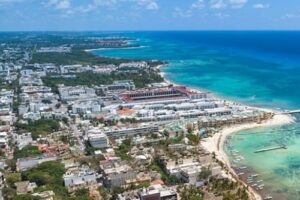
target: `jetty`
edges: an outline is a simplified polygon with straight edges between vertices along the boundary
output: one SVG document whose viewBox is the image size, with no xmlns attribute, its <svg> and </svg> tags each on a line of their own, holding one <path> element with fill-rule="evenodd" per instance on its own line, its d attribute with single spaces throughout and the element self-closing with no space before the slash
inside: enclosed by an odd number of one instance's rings
<svg viewBox="0 0 300 200">
<path fill-rule="evenodd" d="M 298 110 L 289 110 L 281 112 L 281 114 L 299 114 L 300 113 L 300 109 L 296 109 Z"/>
<path fill-rule="evenodd" d="M 284 145 L 276 147 L 273 147 L 262 149 L 257 150 L 253 153 L 258 153 L 270 151 L 275 150 L 282 149 L 286 149 L 288 148 Z"/>
</svg>

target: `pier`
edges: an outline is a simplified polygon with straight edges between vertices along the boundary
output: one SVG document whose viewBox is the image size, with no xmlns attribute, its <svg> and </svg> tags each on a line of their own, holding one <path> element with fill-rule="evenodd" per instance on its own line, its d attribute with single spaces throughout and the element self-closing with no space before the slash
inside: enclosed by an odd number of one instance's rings
<svg viewBox="0 0 300 200">
<path fill-rule="evenodd" d="M 257 150 L 253 153 L 258 153 L 270 151 L 274 150 L 283 149 L 287 149 L 287 147 L 283 145 L 281 146 L 268 148 Z"/>
<path fill-rule="evenodd" d="M 281 114 L 299 114 L 300 113 L 300 109 L 296 110 L 291 110 L 282 112 Z"/>
</svg>

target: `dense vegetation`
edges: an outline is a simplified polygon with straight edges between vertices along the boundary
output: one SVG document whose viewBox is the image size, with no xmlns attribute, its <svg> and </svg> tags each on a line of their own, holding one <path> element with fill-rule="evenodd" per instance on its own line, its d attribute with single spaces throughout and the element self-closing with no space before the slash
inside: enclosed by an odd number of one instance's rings
<svg viewBox="0 0 300 200">
<path fill-rule="evenodd" d="M 125 139 L 120 146 L 116 149 L 115 150 L 116 155 L 120 157 L 123 160 L 130 160 L 132 159 L 127 153 L 130 151 L 132 142 L 130 139 Z"/>
<path fill-rule="evenodd" d="M 60 126 L 58 121 L 56 120 L 49 120 L 42 119 L 35 121 L 31 121 L 27 124 L 18 123 L 16 124 L 16 128 L 20 130 L 24 130 L 32 133 L 33 140 L 39 137 L 39 135 L 44 136 L 45 136 L 51 133 L 59 130 Z"/>
<path fill-rule="evenodd" d="M 163 79 L 158 73 L 151 71 L 147 72 L 149 71 L 140 70 L 140 72 L 138 73 L 113 73 L 109 75 L 98 74 L 90 73 L 92 72 L 82 73 L 76 74 L 77 79 L 69 79 L 49 77 L 43 77 L 42 79 L 45 85 L 50 87 L 56 91 L 57 91 L 57 84 L 63 84 L 67 86 L 85 85 L 90 86 L 94 85 L 109 84 L 116 80 L 125 80 L 129 79 L 134 81 L 136 87 L 140 88 L 144 87 L 148 84 L 155 82 L 159 82 L 163 81 Z"/>
<path fill-rule="evenodd" d="M 72 52 L 68 53 L 34 53 L 32 58 L 31 63 L 53 63 L 57 65 L 67 65 L 78 64 L 89 65 L 110 64 L 119 64 L 123 62 L 128 62 L 132 60 L 124 59 L 118 59 L 106 57 L 99 57 L 92 54 L 81 49 L 73 49 Z"/>
<path fill-rule="evenodd" d="M 62 178 L 65 171 L 63 164 L 60 163 L 55 161 L 50 161 L 41 164 L 34 168 L 25 172 L 22 172 L 21 177 L 22 181 L 28 180 L 28 181 L 36 183 L 38 187 L 35 191 L 39 192 L 43 191 L 50 190 L 54 191 L 56 199 L 63 200 L 61 199 L 72 200 L 88 200 L 92 199 L 88 196 L 88 190 L 84 189 L 83 189 L 76 191 L 74 196 L 70 196 L 67 191 L 63 183 L 63 178 Z M 13 198 L 16 199 L 23 199 L 21 200 L 29 199 L 33 199 L 33 197 L 29 195 L 23 195 Z M 15 179 L 18 178 L 17 176 Z"/>
<path fill-rule="evenodd" d="M 15 187 L 14 183 L 21 181 L 28 181 L 37 183 L 38 188 L 35 189 L 35 192 L 40 192 L 50 190 L 54 191 L 56 199 L 60 200 L 64 199 L 71 200 L 90 200 L 86 191 L 77 191 L 75 195 L 79 195 L 75 197 L 70 197 L 63 183 L 63 175 L 65 171 L 63 164 L 55 161 L 48 161 L 50 162 L 45 162 L 27 171 L 21 173 L 10 173 L 6 175 L 6 179 L 8 184 L 4 191 L 5 199 L 22 200 L 29 200 L 36 199 L 29 194 L 23 195 L 16 195 Z"/>
<path fill-rule="evenodd" d="M 39 147 L 35 146 L 27 145 L 29 146 L 25 146 L 23 149 L 19 150 L 15 150 L 14 153 L 14 159 L 22 158 L 32 156 L 32 157 L 42 154 L 42 152 L 37 148 Z"/>
<path fill-rule="evenodd" d="M 190 186 L 184 185 L 185 186 L 180 186 L 178 189 L 180 198 L 183 200 L 203 200 L 203 198 L 204 192 L 200 189 L 194 186 Z"/>
</svg>

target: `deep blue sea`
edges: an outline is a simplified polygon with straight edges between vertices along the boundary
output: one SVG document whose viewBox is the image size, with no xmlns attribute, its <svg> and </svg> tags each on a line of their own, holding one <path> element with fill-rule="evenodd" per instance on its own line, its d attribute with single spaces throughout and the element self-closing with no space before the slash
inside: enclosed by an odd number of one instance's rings
<svg viewBox="0 0 300 200">
<path fill-rule="evenodd" d="M 174 82 L 210 91 L 219 96 L 247 104 L 276 109 L 300 109 L 300 32 L 292 31 L 288 32 L 280 31 L 205 31 L 201 32 L 193 31 L 177 31 L 172 32 L 133 32 L 109 34 L 119 36 L 127 36 L 136 40 L 132 42 L 139 44 L 142 48 L 126 49 L 100 50 L 94 51 L 95 55 L 130 58 L 156 59 L 170 62 L 167 67 L 162 68 L 166 78 Z M 298 122 L 292 125 L 259 129 L 254 129 L 240 132 L 234 135 L 231 142 L 245 159 L 241 164 L 249 166 L 255 171 L 260 174 L 266 186 L 265 193 L 272 195 L 274 199 L 300 199 L 300 123 Z M 288 146 L 288 151 L 268 152 L 260 155 L 252 153 L 258 148 L 273 146 L 282 143 Z"/>
</svg>

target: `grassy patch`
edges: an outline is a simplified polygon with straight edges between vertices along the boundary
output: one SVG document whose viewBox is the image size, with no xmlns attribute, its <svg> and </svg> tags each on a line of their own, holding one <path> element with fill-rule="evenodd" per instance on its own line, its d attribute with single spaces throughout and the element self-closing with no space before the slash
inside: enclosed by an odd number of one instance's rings
<svg viewBox="0 0 300 200">
<path fill-rule="evenodd" d="M 51 133 L 59 130 L 60 126 L 58 121 L 56 120 L 47 120 L 41 119 L 36 121 L 30 122 L 27 124 L 25 124 L 17 123 L 16 126 L 17 129 L 25 130 L 32 133 L 33 140 L 39 137 L 39 135 L 44 136 L 45 136 Z"/>
</svg>

